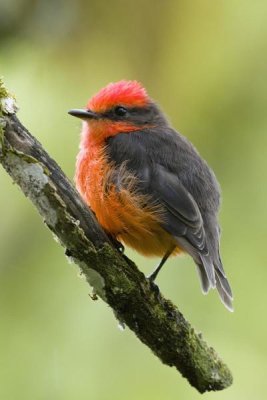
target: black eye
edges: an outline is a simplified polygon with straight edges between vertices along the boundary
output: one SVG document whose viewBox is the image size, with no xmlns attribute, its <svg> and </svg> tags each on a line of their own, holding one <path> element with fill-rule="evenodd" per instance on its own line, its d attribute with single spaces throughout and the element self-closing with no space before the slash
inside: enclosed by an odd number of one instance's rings
<svg viewBox="0 0 267 400">
<path fill-rule="evenodd" d="M 117 116 L 125 116 L 127 113 L 128 112 L 127 109 L 121 106 L 117 106 L 114 110 L 114 111 Z"/>
</svg>

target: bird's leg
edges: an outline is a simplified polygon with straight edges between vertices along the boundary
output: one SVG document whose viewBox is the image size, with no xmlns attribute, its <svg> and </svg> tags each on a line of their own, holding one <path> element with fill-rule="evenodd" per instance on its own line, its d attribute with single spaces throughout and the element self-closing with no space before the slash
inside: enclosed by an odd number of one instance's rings
<svg viewBox="0 0 267 400">
<path fill-rule="evenodd" d="M 167 251 L 157 267 L 147 278 L 151 281 L 149 282 L 154 282 L 158 274 L 165 263 L 173 251 L 175 247 L 176 246 L 173 246 Z"/>
</svg>

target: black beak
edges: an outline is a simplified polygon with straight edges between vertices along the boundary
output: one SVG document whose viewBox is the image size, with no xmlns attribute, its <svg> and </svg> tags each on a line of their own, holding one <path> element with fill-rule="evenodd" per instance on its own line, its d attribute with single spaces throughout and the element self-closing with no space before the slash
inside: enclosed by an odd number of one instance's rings
<svg viewBox="0 0 267 400">
<path fill-rule="evenodd" d="M 92 111 L 91 110 L 77 109 L 73 109 L 67 112 L 71 115 L 82 119 L 98 119 L 98 115 Z"/>
</svg>

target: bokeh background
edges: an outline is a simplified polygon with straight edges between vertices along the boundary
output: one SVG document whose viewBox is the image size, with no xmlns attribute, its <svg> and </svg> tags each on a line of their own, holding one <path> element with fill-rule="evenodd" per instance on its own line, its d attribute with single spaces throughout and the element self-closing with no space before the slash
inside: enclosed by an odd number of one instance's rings
<svg viewBox="0 0 267 400">
<path fill-rule="evenodd" d="M 267 323 L 266 319 L 267 293 L 266 211 L 267 129 L 267 2 L 259 0 L 196 0 L 74 1 L 0 0 L 0 71 L 9 89 L 15 93 L 20 106 L 19 118 L 58 162 L 71 179 L 73 175 L 79 139 L 80 122 L 67 115 L 67 109 L 84 106 L 89 97 L 109 82 L 124 78 L 140 80 L 169 116 L 174 126 L 191 140 L 214 169 L 222 187 L 223 203 L 220 219 L 222 226 L 222 256 L 235 296 L 233 315 L 224 309 L 215 292 L 203 297 L 192 260 L 188 257 L 171 260 L 157 279 L 162 292 L 176 304 L 230 366 L 234 376 L 234 384 L 226 391 L 201 395 L 206 399 L 231 400 L 262 399 L 267 397 Z M 101 301 L 91 302 L 89 286 L 79 277 L 77 267 L 68 264 L 62 249 L 55 241 L 30 203 L 14 185 L 4 171 L 0 168 L 0 398 L 7 400 L 21 399 L 94 400 L 127 399 L 150 400 L 197 399 L 201 396 L 173 369 L 165 366 L 127 329 L 122 332 L 111 310 Z M 147 274 L 157 261 L 143 258 L 130 251 L 126 251 Z"/>
</svg>

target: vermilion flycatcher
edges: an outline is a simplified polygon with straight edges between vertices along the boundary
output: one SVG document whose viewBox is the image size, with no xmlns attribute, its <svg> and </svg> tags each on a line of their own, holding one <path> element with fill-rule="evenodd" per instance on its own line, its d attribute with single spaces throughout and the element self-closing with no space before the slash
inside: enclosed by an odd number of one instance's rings
<svg viewBox="0 0 267 400">
<path fill-rule="evenodd" d="M 189 141 L 173 129 L 155 102 L 151 100 L 143 87 L 137 81 L 121 81 L 108 85 L 90 99 L 85 109 L 77 109 L 69 111 L 71 115 L 81 118 L 83 122 L 80 149 L 77 159 L 75 180 L 78 191 L 94 212 L 100 224 L 111 236 L 147 256 L 162 256 L 162 261 L 149 279 L 154 280 L 168 257 L 183 252 L 190 254 L 196 264 L 204 293 L 216 287 L 223 302 L 228 309 L 232 310 L 232 293 L 221 262 L 219 251 L 220 230 L 217 218 L 220 201 L 220 189 L 214 174 Z"/>
</svg>

